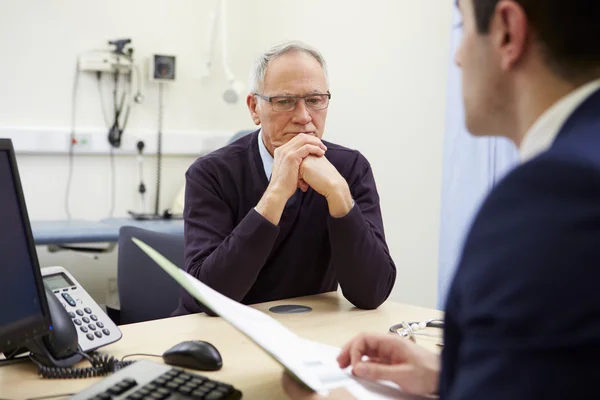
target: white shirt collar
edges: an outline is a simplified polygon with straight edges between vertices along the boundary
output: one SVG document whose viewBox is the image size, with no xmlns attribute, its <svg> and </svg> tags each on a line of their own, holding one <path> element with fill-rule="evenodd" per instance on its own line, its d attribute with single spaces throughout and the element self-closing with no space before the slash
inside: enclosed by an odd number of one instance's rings
<svg viewBox="0 0 600 400">
<path fill-rule="evenodd" d="M 562 127 L 574 111 L 589 97 L 600 88 L 600 80 L 595 80 L 581 87 L 559 100 L 540 116 L 528 131 L 520 147 L 520 158 L 523 163 L 535 157 L 550 148 L 550 147 L 558 135 Z"/>
<path fill-rule="evenodd" d="M 268 180 L 270 179 L 272 172 L 273 163 L 274 159 L 273 158 L 266 148 L 262 136 L 262 128 L 258 133 L 257 138 L 258 136 L 258 144 L 260 157 L 261 157 L 265 173 Z"/>
</svg>

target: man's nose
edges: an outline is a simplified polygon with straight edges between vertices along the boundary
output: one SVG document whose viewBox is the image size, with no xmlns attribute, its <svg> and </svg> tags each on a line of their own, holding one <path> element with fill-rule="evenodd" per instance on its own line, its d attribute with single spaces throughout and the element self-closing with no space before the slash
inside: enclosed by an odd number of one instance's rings
<svg viewBox="0 0 600 400">
<path fill-rule="evenodd" d="M 312 118 L 307 107 L 305 102 L 304 99 L 299 99 L 294 110 L 294 122 L 301 124 L 305 124 L 309 123 L 312 119 Z"/>
</svg>

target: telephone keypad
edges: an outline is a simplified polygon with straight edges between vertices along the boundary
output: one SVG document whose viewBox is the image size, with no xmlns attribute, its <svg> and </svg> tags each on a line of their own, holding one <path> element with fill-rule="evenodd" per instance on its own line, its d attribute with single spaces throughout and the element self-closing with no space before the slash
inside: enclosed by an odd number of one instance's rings
<svg viewBox="0 0 600 400">
<path fill-rule="evenodd" d="M 73 319 L 75 318 L 75 313 L 73 312 L 69 312 L 69 316 Z"/>
<path fill-rule="evenodd" d="M 85 317 L 82 318 L 82 319 L 84 323 L 88 323 L 90 322 L 89 318 Z"/>
<path fill-rule="evenodd" d="M 104 329 L 101 331 L 105 334 L 103 335 L 108 335 L 106 336 L 110 335 L 110 331 L 108 329 Z"/>
<path fill-rule="evenodd" d="M 82 332 L 87 333 L 88 331 L 87 327 L 83 326 L 81 326 L 80 329 Z"/>
<path fill-rule="evenodd" d="M 87 314 L 91 314 L 92 312 L 90 308 L 89 307 L 85 307 L 87 308 L 84 308 L 84 310 Z"/>
<path fill-rule="evenodd" d="M 96 337 L 100 338 L 102 337 L 102 333 L 98 331 L 96 331 L 93 333 L 97 336 Z"/>
<path fill-rule="evenodd" d="M 77 325 L 79 326 L 83 323 L 78 319 L 74 319 L 73 322 Z"/>
<path fill-rule="evenodd" d="M 90 340 L 94 340 L 94 335 L 90 333 L 89 333 L 85 336 Z"/>
<path fill-rule="evenodd" d="M 97 321 L 98 319 L 99 318 L 95 315 L 93 313 L 90 317 L 93 321 Z"/>
<path fill-rule="evenodd" d="M 96 330 L 96 326 L 94 324 L 91 324 L 87 326 L 92 330 Z"/>
<path fill-rule="evenodd" d="M 104 328 L 104 324 L 101 322 L 97 322 L 96 325 L 100 328 Z"/>
<path fill-rule="evenodd" d="M 79 310 L 76 310 L 77 315 L 82 316 L 84 315 L 83 311 L 82 311 L 78 309 Z"/>
</svg>

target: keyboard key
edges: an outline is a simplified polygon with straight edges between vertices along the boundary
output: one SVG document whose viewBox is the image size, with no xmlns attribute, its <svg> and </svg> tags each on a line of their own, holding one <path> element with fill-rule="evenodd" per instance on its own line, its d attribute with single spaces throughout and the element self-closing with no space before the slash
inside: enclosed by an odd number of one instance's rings
<svg viewBox="0 0 600 400">
<path fill-rule="evenodd" d="M 183 386 L 178 389 L 179 392 L 185 395 L 190 395 L 192 392 L 194 390 L 186 386 Z"/>
<path fill-rule="evenodd" d="M 85 317 L 82 318 L 82 319 L 84 323 L 88 323 L 90 322 L 89 318 Z"/>
<path fill-rule="evenodd" d="M 179 371 L 176 369 L 172 369 L 170 370 L 164 374 L 168 379 L 173 378 L 179 374 Z"/>
<path fill-rule="evenodd" d="M 76 310 L 77 315 L 82 316 L 84 315 L 83 311 L 78 309 L 79 310 Z"/>
<path fill-rule="evenodd" d="M 226 398 L 224 397 L 226 396 L 222 393 L 218 391 L 213 391 L 204 397 L 204 400 L 218 400 Z"/>
<path fill-rule="evenodd" d="M 87 333 L 88 331 L 87 327 L 83 326 L 81 326 L 80 329 L 82 332 Z"/>
<path fill-rule="evenodd" d="M 74 314 L 76 313 L 70 312 L 69 311 L 69 315 L 72 319 L 75 318 L 76 315 Z"/>
<path fill-rule="evenodd" d="M 144 397 L 143 396 L 139 391 L 130 395 L 125 399 L 127 400 L 140 400 Z"/>
<path fill-rule="evenodd" d="M 98 331 L 94 332 L 94 333 L 96 337 L 100 338 L 102 337 L 102 333 Z"/>
<path fill-rule="evenodd" d="M 219 391 L 227 395 L 233 391 L 233 387 L 229 385 L 219 384 L 215 390 Z"/>
<path fill-rule="evenodd" d="M 189 382 L 191 382 L 198 386 L 198 385 L 202 385 L 206 380 L 207 379 L 198 378 L 194 378 Z"/>
<path fill-rule="evenodd" d="M 179 384 L 177 385 L 182 385 L 186 382 L 185 380 L 180 378 L 181 377 L 178 377 L 174 379 L 173 382 Z"/>
<path fill-rule="evenodd" d="M 90 333 L 89 333 L 85 336 L 90 340 L 94 340 L 94 335 L 93 335 Z"/>
<path fill-rule="evenodd" d="M 154 400 L 161 400 L 166 397 L 166 396 L 157 392 L 154 392 L 150 394 L 150 397 Z"/>
<path fill-rule="evenodd" d="M 137 383 L 134 379 L 128 378 L 127 378 L 122 381 L 122 382 L 128 385 L 128 387 L 133 387 L 137 385 Z"/>
<path fill-rule="evenodd" d="M 180 386 L 180 385 L 174 382 L 168 382 L 165 386 L 170 389 L 175 390 Z"/>
<path fill-rule="evenodd" d="M 97 316 L 92 314 L 91 316 L 90 314 L 90 318 L 94 321 L 97 321 L 98 319 L 98 317 Z"/>
<path fill-rule="evenodd" d="M 104 392 L 106 393 L 101 393 L 97 395 L 97 398 L 101 400 L 108 400 L 112 399 L 112 398 L 111 394 Z"/>
<path fill-rule="evenodd" d="M 91 310 L 89 307 L 85 307 L 87 308 L 84 308 L 84 311 L 89 314 L 91 314 L 92 311 Z"/>
<path fill-rule="evenodd" d="M 104 328 L 104 324 L 101 322 L 97 322 L 96 325 L 100 328 Z M 93 318 L 92 319 L 95 321 Z"/>
<path fill-rule="evenodd" d="M 80 326 L 82 324 L 81 320 L 77 319 L 74 319 L 73 321 L 76 325 Z"/>
<path fill-rule="evenodd" d="M 186 372 L 185 372 L 181 374 L 177 377 L 183 379 L 187 381 L 187 380 L 191 380 L 193 377 L 192 375 Z"/>
<path fill-rule="evenodd" d="M 191 396 L 200 398 L 204 398 L 207 392 L 203 390 L 198 390 L 198 389 L 191 393 Z"/>
<path fill-rule="evenodd" d="M 181 387 L 189 388 L 192 391 L 196 389 L 199 385 L 194 384 L 191 382 L 187 382 L 186 384 Z"/>
<path fill-rule="evenodd" d="M 120 383 L 109 388 L 109 389 L 106 391 L 112 395 L 117 396 L 123 393 L 128 390 L 127 387 L 122 386 Z"/>
<path fill-rule="evenodd" d="M 95 324 L 89 324 L 88 327 L 92 330 L 96 330 L 96 328 Z"/>
<path fill-rule="evenodd" d="M 205 387 L 211 389 L 216 388 L 217 385 L 213 382 L 208 382 L 204 383 L 203 387 Z"/>
<path fill-rule="evenodd" d="M 151 391 L 153 391 L 157 389 L 159 387 L 153 383 L 150 383 L 146 385 L 145 388 Z"/>
<path fill-rule="evenodd" d="M 106 336 L 110 335 L 110 331 L 108 329 L 104 329 L 101 331 L 105 334 L 103 335 L 108 335 Z"/>
<path fill-rule="evenodd" d="M 154 383 L 161 386 L 164 386 L 168 381 L 167 379 L 163 377 L 160 377 L 156 379 L 152 382 Z"/>
</svg>

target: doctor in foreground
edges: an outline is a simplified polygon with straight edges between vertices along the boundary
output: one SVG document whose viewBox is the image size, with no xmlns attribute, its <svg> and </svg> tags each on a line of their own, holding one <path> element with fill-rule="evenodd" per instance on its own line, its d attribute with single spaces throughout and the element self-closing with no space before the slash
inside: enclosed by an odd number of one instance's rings
<svg viewBox="0 0 600 400">
<path fill-rule="evenodd" d="M 392 380 L 409 392 L 420 394 L 439 393 L 441 399 L 585 399 L 598 397 L 600 339 L 600 190 L 600 0 L 458 0 L 465 31 L 455 60 L 462 70 L 467 129 L 475 135 L 499 135 L 509 138 L 520 148 L 522 164 L 506 176 L 487 197 L 473 222 L 446 304 L 444 347 L 441 358 L 404 339 L 390 335 L 362 335 L 347 343 L 338 359 L 341 367 L 352 366 L 355 375 L 368 378 Z M 284 376 L 283 383 L 287 394 L 294 399 L 319 399 L 317 395 L 308 393 Z M 330 398 L 350 398 L 349 394 L 339 391 Z M 361 362 L 363 355 L 371 357 L 371 362 Z"/>
</svg>

